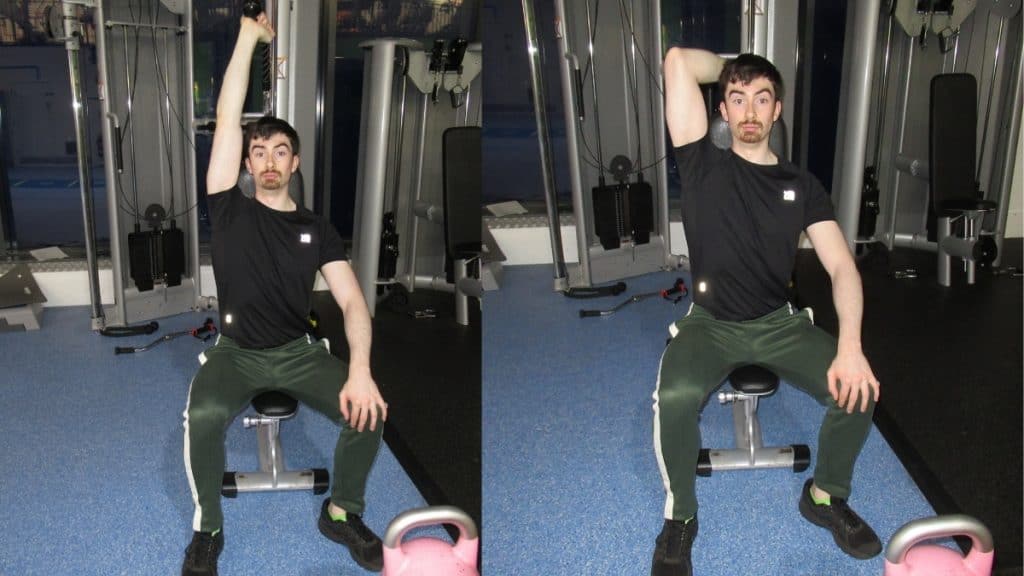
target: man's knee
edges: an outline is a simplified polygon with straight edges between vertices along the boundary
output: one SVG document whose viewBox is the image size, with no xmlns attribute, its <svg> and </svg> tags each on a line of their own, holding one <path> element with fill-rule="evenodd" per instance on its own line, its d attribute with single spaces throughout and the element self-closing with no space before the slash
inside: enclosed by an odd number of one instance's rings
<svg viewBox="0 0 1024 576">
<path fill-rule="evenodd" d="M 698 382 L 689 377 L 677 375 L 669 377 L 662 373 L 658 390 L 657 403 L 660 411 L 664 413 L 676 413 L 699 412 L 705 400 L 705 383 Z"/>
<path fill-rule="evenodd" d="M 225 405 L 211 398 L 207 398 L 199 401 L 192 399 L 185 413 L 185 423 L 191 429 L 216 430 L 223 431 L 235 417 L 235 412 Z"/>
</svg>

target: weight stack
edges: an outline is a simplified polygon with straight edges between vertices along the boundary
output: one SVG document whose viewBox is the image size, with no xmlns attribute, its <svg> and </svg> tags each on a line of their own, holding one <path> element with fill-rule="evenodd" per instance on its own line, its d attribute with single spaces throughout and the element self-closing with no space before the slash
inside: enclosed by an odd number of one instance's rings
<svg viewBox="0 0 1024 576">
<path fill-rule="evenodd" d="M 160 244 L 163 268 L 163 273 L 167 286 L 177 286 L 181 284 L 185 263 L 185 238 L 182 230 L 175 227 L 172 222 L 172 228 L 160 232 L 161 240 Z"/>
<path fill-rule="evenodd" d="M 607 250 L 618 248 L 621 244 L 620 239 L 624 237 L 631 237 L 636 244 L 645 244 L 650 242 L 650 234 L 653 228 L 653 192 L 649 183 L 641 181 L 633 184 L 620 183 L 612 186 L 601 186 L 593 188 L 593 198 L 595 229 L 603 248 Z"/>
<path fill-rule="evenodd" d="M 153 240 L 151 232 L 138 231 L 129 234 L 128 238 L 129 250 L 129 271 L 137 289 L 141 292 L 153 290 L 153 253 L 152 248 Z"/>
</svg>

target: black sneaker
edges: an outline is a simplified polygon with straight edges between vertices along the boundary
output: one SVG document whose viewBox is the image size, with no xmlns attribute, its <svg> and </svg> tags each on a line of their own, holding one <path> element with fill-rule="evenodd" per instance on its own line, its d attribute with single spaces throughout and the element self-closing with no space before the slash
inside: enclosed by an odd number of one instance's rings
<svg viewBox="0 0 1024 576">
<path fill-rule="evenodd" d="M 213 535 L 203 532 L 194 532 L 192 540 L 185 553 L 185 557 L 182 568 L 182 576 L 217 576 L 217 562 L 224 545 L 223 531 L 222 530 Z"/>
<path fill-rule="evenodd" d="M 847 505 L 845 499 L 832 497 L 829 505 L 816 505 L 809 494 L 813 480 L 809 479 L 804 485 L 802 495 L 799 502 L 799 509 L 803 517 L 812 523 L 830 530 L 837 545 L 847 554 L 858 559 L 869 559 L 879 554 L 882 548 L 880 540 L 873 530 Z"/>
<path fill-rule="evenodd" d="M 377 572 L 381 571 L 383 567 L 382 541 L 362 522 L 360 515 L 348 513 L 346 521 L 334 521 L 330 516 L 328 510 L 329 498 L 324 500 L 318 522 L 319 531 L 329 539 L 348 547 L 351 556 L 359 565 L 365 569 Z"/>
<path fill-rule="evenodd" d="M 662 532 L 657 538 L 652 564 L 651 576 L 692 576 L 691 551 L 693 543 L 698 531 L 698 522 L 695 515 L 689 522 L 685 522 L 677 520 L 665 520 Z"/>
</svg>

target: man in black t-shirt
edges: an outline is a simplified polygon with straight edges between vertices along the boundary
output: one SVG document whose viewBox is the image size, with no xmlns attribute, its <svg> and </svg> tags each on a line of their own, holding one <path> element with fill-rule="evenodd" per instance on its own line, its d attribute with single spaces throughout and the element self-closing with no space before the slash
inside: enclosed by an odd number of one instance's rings
<svg viewBox="0 0 1024 576">
<path fill-rule="evenodd" d="M 651 575 L 692 575 L 690 551 L 698 529 L 694 482 L 700 444 L 699 413 L 707 397 L 733 369 L 746 364 L 763 365 L 828 408 L 821 426 L 814 476 L 803 486 L 798 508 L 806 519 L 829 530 L 840 549 L 857 558 L 871 558 L 882 550 L 877 534 L 847 506 L 854 464 L 870 430 L 873 411 L 880 387 L 861 349 L 862 288 L 854 260 L 834 217 L 829 196 L 815 177 L 772 153 L 767 142 L 773 124 L 782 112 L 782 77 L 765 58 L 746 54 L 729 61 L 702 50 L 672 48 L 665 57 L 666 119 L 678 162 L 682 186 L 682 217 L 690 256 L 694 302 L 688 314 L 669 327 L 673 337 L 662 358 L 654 401 L 654 438 L 656 454 L 667 494 L 662 531 L 656 541 Z M 839 326 L 838 340 L 815 326 L 810 310 L 796 311 L 787 300 L 786 290 L 802 231 L 806 234 L 831 279 Z M 731 150 L 717 150 L 708 137 L 708 119 L 699 84 L 718 81 L 724 98 L 718 109 L 733 136 Z"/>
<path fill-rule="evenodd" d="M 299 166 L 299 138 L 289 123 L 268 116 L 248 126 L 244 135 L 240 127 L 253 51 L 259 42 L 270 42 L 275 35 L 264 13 L 254 19 L 242 17 L 238 39 L 221 88 L 207 180 L 207 192 L 211 218 L 213 262 L 222 330 L 216 344 L 200 355 L 201 366 L 190 387 L 185 416 L 184 461 L 195 506 L 192 541 L 186 550 L 182 576 L 217 575 L 217 561 L 224 544 L 220 495 L 224 466 L 224 435 L 226 427 L 256 394 L 280 389 L 342 426 L 335 452 L 331 495 L 321 505 L 318 527 L 325 536 L 348 547 L 352 557 L 362 567 L 380 572 L 383 563 L 381 540 L 361 522 L 366 479 L 378 450 L 387 409 L 370 372 L 371 322 L 369 312 L 339 236 L 329 222 L 295 203 L 288 193 L 288 182 Z M 329 353 L 326 341 L 315 342 L 308 334 L 313 284 L 319 270 L 342 312 L 350 356 L 348 365 Z M 237 185 L 244 150 L 246 167 L 255 182 L 254 198 L 244 196 Z"/>
</svg>

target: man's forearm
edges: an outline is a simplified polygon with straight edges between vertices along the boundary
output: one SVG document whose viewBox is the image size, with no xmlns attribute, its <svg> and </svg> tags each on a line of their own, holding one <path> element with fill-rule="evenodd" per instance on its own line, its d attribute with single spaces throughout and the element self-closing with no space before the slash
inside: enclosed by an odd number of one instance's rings
<svg viewBox="0 0 1024 576">
<path fill-rule="evenodd" d="M 345 335 L 349 346 L 349 367 L 350 373 L 363 370 L 370 371 L 370 351 L 372 339 L 372 323 L 367 305 L 359 286 L 358 281 L 350 264 L 344 261 L 336 260 L 323 265 L 321 269 L 322 275 L 343 315 Z"/>
<path fill-rule="evenodd" d="M 242 26 L 222 83 L 216 110 L 218 123 L 229 123 L 233 126 L 240 124 L 243 107 L 248 88 L 250 71 L 253 53 L 258 41 L 257 31 L 248 26 Z"/>
<path fill-rule="evenodd" d="M 702 49 L 684 48 L 679 50 L 678 55 L 684 62 L 686 67 L 698 84 L 705 84 L 717 82 L 726 61 L 725 59 L 712 52 Z"/>
<path fill-rule="evenodd" d="M 349 302 L 343 309 L 344 327 L 349 349 L 349 371 L 370 370 L 370 353 L 372 341 L 372 322 L 364 300 L 360 297 Z"/>
<path fill-rule="evenodd" d="M 839 351 L 861 351 L 861 333 L 863 310 L 863 291 L 860 276 L 855 266 L 848 266 L 840 269 L 832 279 L 834 304 L 839 322 L 839 332 L 838 343 Z"/>
</svg>

